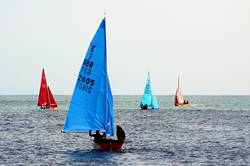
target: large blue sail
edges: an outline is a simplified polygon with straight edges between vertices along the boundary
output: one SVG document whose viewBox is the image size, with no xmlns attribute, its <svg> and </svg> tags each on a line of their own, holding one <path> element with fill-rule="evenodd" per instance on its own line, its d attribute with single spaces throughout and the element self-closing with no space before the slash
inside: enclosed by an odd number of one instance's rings
<svg viewBox="0 0 250 166">
<path fill-rule="evenodd" d="M 64 128 L 64 131 L 81 131 L 98 130 L 102 130 L 111 135 L 113 135 L 114 122 L 113 103 L 113 99 L 108 77 L 107 68 L 106 45 L 106 28 L 105 17 L 101 23 L 95 35 L 90 44 L 77 79 L 74 91 L 72 96 L 71 101 Z"/>
<path fill-rule="evenodd" d="M 147 106 L 152 106 L 152 102 L 151 87 L 150 76 L 148 72 L 148 75 L 145 90 L 144 88 L 144 93 L 142 97 L 141 96 L 140 104 L 144 104 L 143 105 L 147 104 Z"/>
</svg>

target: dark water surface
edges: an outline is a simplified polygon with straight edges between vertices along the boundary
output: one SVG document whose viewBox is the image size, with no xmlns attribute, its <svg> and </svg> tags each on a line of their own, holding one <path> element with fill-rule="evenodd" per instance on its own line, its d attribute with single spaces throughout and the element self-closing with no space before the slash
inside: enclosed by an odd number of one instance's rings
<svg viewBox="0 0 250 166">
<path fill-rule="evenodd" d="M 189 100 L 194 103 L 193 107 L 187 108 L 175 108 L 172 106 L 173 96 L 160 96 L 158 97 L 161 108 L 159 111 L 142 111 L 137 108 L 139 96 L 115 96 L 115 123 L 121 125 L 126 132 L 127 136 L 126 150 L 121 153 L 101 152 L 92 150 L 92 146 L 89 140 L 88 134 L 82 133 L 61 133 L 70 100 L 70 96 L 56 96 L 60 109 L 59 111 L 40 111 L 36 106 L 37 96 L 0 96 L 0 164 L 3 165 L 250 165 L 250 96 L 189 96 Z"/>
</svg>

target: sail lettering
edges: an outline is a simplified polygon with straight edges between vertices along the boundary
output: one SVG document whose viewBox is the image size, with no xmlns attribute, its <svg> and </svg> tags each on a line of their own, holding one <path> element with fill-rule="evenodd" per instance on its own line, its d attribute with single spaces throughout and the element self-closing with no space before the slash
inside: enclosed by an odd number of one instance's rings
<svg viewBox="0 0 250 166">
<path fill-rule="evenodd" d="M 150 85 L 147 84 L 144 92 L 146 94 L 151 94 L 151 90 Z"/>
<path fill-rule="evenodd" d="M 95 80 L 89 78 L 81 75 L 79 75 L 78 81 L 86 84 L 90 84 L 90 86 L 93 86 L 95 82 Z"/>
<path fill-rule="evenodd" d="M 89 68 L 92 68 L 94 64 L 93 61 L 90 61 L 86 59 L 84 59 L 83 65 Z"/>
<path fill-rule="evenodd" d="M 90 86 L 93 86 L 95 82 L 95 80 L 91 80 L 90 82 Z"/>
<path fill-rule="evenodd" d="M 94 63 L 93 61 L 90 61 L 86 59 L 84 59 L 83 64 L 85 66 L 91 68 L 93 67 Z"/>
<path fill-rule="evenodd" d="M 92 58 L 96 45 L 92 45 L 92 46 L 89 53 L 91 55 L 87 58 L 90 60 Z"/>
<path fill-rule="evenodd" d="M 84 92 L 91 94 L 92 90 L 92 87 L 82 83 L 78 82 L 77 81 L 76 88 L 79 88 L 77 89 L 82 90 Z"/>
<path fill-rule="evenodd" d="M 81 71 L 83 74 L 84 75 L 88 76 L 92 73 L 91 72 L 92 67 L 93 69 L 94 63 L 93 61 L 88 61 L 90 60 L 85 59 L 82 66 Z"/>
<path fill-rule="evenodd" d="M 91 69 L 87 68 L 89 67 L 82 66 L 81 71 L 82 74 L 88 76 L 91 74 Z"/>
<path fill-rule="evenodd" d="M 93 45 L 91 49 L 91 53 L 93 53 L 96 46 L 97 45 Z"/>
<path fill-rule="evenodd" d="M 94 87 L 95 81 L 96 80 L 91 79 L 91 78 L 80 75 L 79 76 L 77 82 L 76 88 L 80 89 L 81 90 L 90 94 L 92 90 L 93 85 Z"/>
</svg>

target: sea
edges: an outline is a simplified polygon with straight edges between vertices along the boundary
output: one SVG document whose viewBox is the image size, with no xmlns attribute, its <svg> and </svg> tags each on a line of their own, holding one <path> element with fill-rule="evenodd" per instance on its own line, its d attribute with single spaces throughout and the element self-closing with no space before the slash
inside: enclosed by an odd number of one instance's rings
<svg viewBox="0 0 250 166">
<path fill-rule="evenodd" d="M 55 96 L 59 107 L 58 111 L 41 110 L 36 106 L 37 100 L 37 96 L 28 95 L 20 96 L 0 96 L 0 165 L 90 165 L 110 165 L 114 166 L 119 165 L 183 165 L 231 165 L 235 166 L 240 165 L 250 165 L 250 96 L 186 96 L 189 101 L 193 105 L 190 107 L 173 107 L 173 96 L 157 96 L 160 107 L 160 110 L 139 110 L 139 104 L 140 96 L 114 96 L 115 125 L 119 125 L 126 131 L 126 139 L 125 150 L 121 152 L 104 152 L 93 150 L 88 133 L 61 133 L 63 128 L 71 97 L 72 96 Z"/>
</svg>

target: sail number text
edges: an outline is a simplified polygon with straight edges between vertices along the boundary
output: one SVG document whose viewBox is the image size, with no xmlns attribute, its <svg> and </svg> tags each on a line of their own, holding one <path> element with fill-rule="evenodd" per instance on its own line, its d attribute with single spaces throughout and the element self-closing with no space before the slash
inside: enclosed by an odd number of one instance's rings
<svg viewBox="0 0 250 166">
<path fill-rule="evenodd" d="M 86 59 L 84 59 L 83 65 L 87 67 L 92 68 L 94 64 L 93 61 L 90 61 Z"/>
<path fill-rule="evenodd" d="M 81 90 L 90 94 L 91 94 L 92 88 L 94 86 L 95 82 L 95 80 L 89 78 L 81 75 L 80 74 L 77 81 L 76 88 L 77 88 Z"/>
<path fill-rule="evenodd" d="M 85 58 L 81 69 L 82 74 L 89 76 L 91 74 L 91 70 L 94 64 L 93 62 L 86 59 Z"/>
</svg>

